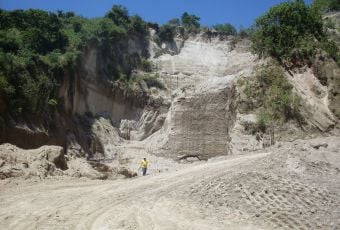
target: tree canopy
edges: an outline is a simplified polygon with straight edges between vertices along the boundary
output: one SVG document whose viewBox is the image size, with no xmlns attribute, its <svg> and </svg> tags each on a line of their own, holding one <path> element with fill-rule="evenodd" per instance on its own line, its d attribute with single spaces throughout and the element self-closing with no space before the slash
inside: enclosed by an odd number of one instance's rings
<svg viewBox="0 0 340 230">
<path fill-rule="evenodd" d="M 226 23 L 224 24 L 218 24 L 213 26 L 213 30 L 214 29 L 218 32 L 223 33 L 227 35 L 235 35 L 237 32 L 236 28 L 231 24 L 230 23 Z"/>
<path fill-rule="evenodd" d="M 193 14 L 190 14 L 186 12 L 184 12 L 181 17 L 182 26 L 185 28 L 190 32 L 194 32 L 198 30 L 199 30 L 200 26 L 200 17 L 197 16 Z"/>
<path fill-rule="evenodd" d="M 318 10 L 325 12 L 334 11 L 339 11 L 340 9 L 340 1 L 338 0 L 314 0 L 312 4 L 312 7 L 317 9 Z"/>
<path fill-rule="evenodd" d="M 330 52 L 331 56 L 336 59 L 337 58 L 333 51 L 327 47 L 333 47 L 332 42 L 327 40 L 320 11 L 313 10 L 312 6 L 306 5 L 303 0 L 294 0 L 290 1 L 284 2 L 271 8 L 268 12 L 256 19 L 252 38 L 253 42 L 253 51 L 260 56 L 271 56 L 281 60 L 286 60 L 294 62 L 298 60 L 307 60 L 313 57 L 318 48 L 322 48 Z"/>
<path fill-rule="evenodd" d="M 112 49 L 127 41 L 127 36 L 135 34 L 146 39 L 148 32 L 146 24 L 141 17 L 136 15 L 130 16 L 125 7 L 114 5 L 104 18 L 87 19 L 76 15 L 72 12 L 66 12 L 60 11 L 53 13 L 33 9 L 8 11 L 0 10 L 0 97 L 6 98 L 8 112 L 15 115 L 33 114 L 41 115 L 43 111 L 48 111 L 50 107 L 57 106 L 57 90 L 60 79 L 66 72 L 72 73 L 76 67 L 77 59 L 79 55 L 85 48 L 89 40 L 97 40 L 108 52 Z M 118 79 L 123 75 L 127 77 L 120 65 L 124 62 L 131 68 L 138 65 L 142 57 L 131 58 L 123 56 L 127 59 L 115 57 L 109 68 L 112 73 L 112 80 Z"/>
</svg>

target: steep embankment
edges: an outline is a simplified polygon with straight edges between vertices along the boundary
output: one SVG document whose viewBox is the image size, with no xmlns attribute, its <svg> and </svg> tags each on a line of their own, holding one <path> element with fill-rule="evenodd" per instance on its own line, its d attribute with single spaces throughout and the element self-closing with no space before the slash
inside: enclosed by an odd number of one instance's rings
<svg viewBox="0 0 340 230">
<path fill-rule="evenodd" d="M 238 110 L 239 94 L 243 90 L 235 83 L 239 79 L 254 79 L 256 68 L 266 62 L 258 59 L 250 51 L 250 41 L 245 39 L 235 42 L 233 37 L 228 38 L 202 33 L 185 39 L 176 37 L 173 43 L 158 44 L 154 40 L 154 32 L 151 30 L 151 40 L 147 43 L 133 37 L 122 47 L 132 57 L 146 52 L 152 55 L 150 59 L 153 64 L 152 75 L 158 76 L 165 88 L 159 89 L 152 87 L 145 90 L 146 83 L 142 80 L 139 88 L 132 90 L 109 80 L 110 56 L 101 42 L 92 41 L 88 45 L 79 61 L 77 71 L 64 77 L 58 93 L 60 104 L 55 114 L 55 124 L 49 128 L 30 126 L 26 123 L 17 124 L 8 129 L 3 129 L 2 140 L 27 148 L 37 147 L 46 144 L 56 144 L 62 146 L 67 154 L 75 156 L 86 156 L 90 158 L 112 160 L 117 164 L 128 155 L 133 158 L 129 152 L 129 140 L 142 141 L 145 156 L 150 154 L 175 159 L 192 156 L 201 159 L 230 154 L 234 148 L 234 153 L 249 149 L 260 149 L 264 146 L 253 135 L 247 135 L 247 125 L 257 123 L 256 115 L 251 113 L 240 114 Z M 309 124 L 323 131 L 332 129 L 337 123 L 336 110 L 331 108 L 334 104 L 333 91 L 338 73 L 336 68 L 329 80 L 329 85 L 322 85 L 314 72 L 310 69 L 303 69 L 298 72 L 286 72 L 286 77 L 303 100 L 304 115 Z"/>
<path fill-rule="evenodd" d="M 293 85 L 295 90 L 298 94 L 303 100 L 303 108 L 300 109 L 305 113 L 304 116 L 307 122 L 312 126 L 317 128 L 321 131 L 324 132 L 332 130 L 338 122 L 338 117 L 337 106 L 335 101 L 331 94 L 335 91 L 333 90 L 334 86 L 332 81 L 327 85 L 322 85 L 316 74 L 311 69 L 307 68 L 299 72 L 294 73 L 291 75 L 287 74 L 287 78 Z M 334 75 L 332 79 L 340 77 L 340 70 L 333 61 L 330 63 L 335 65 L 328 66 L 331 73 L 332 72 L 329 76 Z"/>
<path fill-rule="evenodd" d="M 151 136 L 145 143 L 155 149 L 154 153 L 158 155 L 174 158 L 192 155 L 204 159 L 219 155 L 226 155 L 230 153 L 230 134 L 236 118 L 237 108 L 237 94 L 235 88 L 235 80 L 241 76 L 249 77 L 259 60 L 248 51 L 249 43 L 245 40 L 232 47 L 232 39 L 226 40 L 222 39 L 218 36 L 207 36 L 205 33 L 200 35 L 192 37 L 182 43 L 178 53 L 174 55 L 166 54 L 156 57 L 153 60 L 157 67 L 157 71 L 164 82 L 168 90 L 168 95 L 164 95 L 171 103 L 163 128 Z"/>
<path fill-rule="evenodd" d="M 120 148 L 130 140 L 142 140 L 151 135 L 153 136 L 145 141 L 145 149 L 149 152 L 163 157 L 176 158 L 180 156 L 193 155 L 203 159 L 219 155 L 225 155 L 230 154 L 230 133 L 236 117 L 236 94 L 234 80 L 240 76 L 249 76 L 257 62 L 255 57 L 248 50 L 249 42 L 243 41 L 233 47 L 230 40 L 222 40 L 218 37 L 200 34 L 185 40 L 178 39 L 182 45 L 171 56 L 168 49 L 163 54 L 150 58 L 154 64 L 154 71 L 164 83 L 165 90 L 153 88 L 150 93 L 141 88 L 130 91 L 120 85 L 109 80 L 111 55 L 106 52 L 107 46 L 97 41 L 91 41 L 87 46 L 79 61 L 76 71 L 72 73 L 67 73 L 62 80 L 58 95 L 60 103 L 54 115 L 53 125 L 48 127 L 35 128 L 33 124 L 22 122 L 23 129 L 19 123 L 3 128 L 2 142 L 9 142 L 25 148 L 34 148 L 46 144 L 56 144 L 62 146 L 67 154 L 73 156 L 86 156 L 90 158 L 114 160 L 117 164 L 127 154 L 128 148 Z M 143 41 L 131 38 L 122 49 L 119 45 L 116 51 L 125 51 L 132 56 L 141 54 L 147 47 Z M 159 47 L 151 38 L 149 51 L 152 55 Z M 26 132 L 18 139 L 14 136 L 22 129 Z M 45 139 L 36 137 L 40 132 L 44 134 Z M 13 132 L 13 135 L 5 135 L 6 131 Z"/>
</svg>

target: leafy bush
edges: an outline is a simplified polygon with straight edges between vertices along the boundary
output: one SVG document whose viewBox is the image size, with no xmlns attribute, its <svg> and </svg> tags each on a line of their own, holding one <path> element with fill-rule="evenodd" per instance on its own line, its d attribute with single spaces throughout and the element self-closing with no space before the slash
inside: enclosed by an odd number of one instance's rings
<svg viewBox="0 0 340 230">
<path fill-rule="evenodd" d="M 292 90 L 293 86 L 288 82 L 281 69 L 274 67 L 270 67 L 260 71 L 257 76 L 257 79 L 262 88 L 266 91 L 264 95 L 264 107 L 271 111 L 274 120 L 282 120 L 286 121 L 291 120 L 295 120 L 301 123 L 301 116 L 299 110 L 300 100 L 298 96 L 294 94 Z"/>
<path fill-rule="evenodd" d="M 161 89 L 165 89 L 165 87 L 163 83 L 159 80 L 159 76 L 156 74 L 157 75 L 152 75 L 148 74 L 150 75 L 145 75 L 140 79 L 144 81 L 145 81 L 145 82 L 149 88 L 153 87 Z"/>
<path fill-rule="evenodd" d="M 233 25 L 229 23 L 225 23 L 227 24 L 218 24 L 213 26 L 214 29 L 218 32 L 228 35 L 236 35 L 237 31 Z"/>
<path fill-rule="evenodd" d="M 335 22 L 328 18 L 324 21 L 326 22 L 324 23 L 326 28 L 331 29 L 336 29 L 336 25 Z"/>
<path fill-rule="evenodd" d="M 181 26 L 181 22 L 179 18 L 175 18 L 170 20 L 169 20 L 167 24 L 177 27 Z"/>
<path fill-rule="evenodd" d="M 12 85 L 8 83 L 7 78 L 1 75 L 0 76 L 0 91 L 6 92 L 4 93 L 8 95 L 13 95 L 15 93 L 15 89 Z"/>
<path fill-rule="evenodd" d="M 182 26 L 189 32 L 199 32 L 200 28 L 200 22 L 199 24 L 200 19 L 201 18 L 197 16 L 192 14 L 193 15 L 191 15 L 186 12 L 184 12 L 181 17 Z"/>
<path fill-rule="evenodd" d="M 128 10 L 124 7 L 120 5 L 113 5 L 113 6 L 110 11 L 106 14 L 106 17 L 111 19 L 117 26 L 119 26 L 127 28 L 129 21 L 129 19 Z"/>
<path fill-rule="evenodd" d="M 333 41 L 329 39 L 325 38 L 324 38 L 321 43 L 321 45 L 322 49 L 326 51 L 336 62 L 337 60 L 337 62 L 340 67 L 340 57 L 339 46 Z"/>
<path fill-rule="evenodd" d="M 177 18 L 172 19 L 163 25 L 159 27 L 157 31 L 158 41 L 157 40 L 158 43 L 163 42 L 173 42 L 174 38 L 176 34 L 179 35 L 184 38 L 190 33 L 198 33 L 200 30 L 200 24 L 199 22 L 200 18 L 195 15 L 191 15 L 186 12 L 182 14 L 181 20 Z"/>
<path fill-rule="evenodd" d="M 39 114 L 47 105 L 46 98 L 49 98 L 55 91 L 56 85 L 55 78 L 60 67 L 68 64 L 68 60 L 63 56 L 68 48 L 69 42 L 67 35 L 64 33 L 62 20 L 54 13 L 49 13 L 39 10 L 30 10 L 25 11 L 21 10 L 9 11 L 0 10 L 1 25 L 0 36 L 0 91 L 6 98 L 9 110 L 9 112 L 16 114 Z"/>
<path fill-rule="evenodd" d="M 277 122 L 275 123 L 285 122 L 292 120 L 296 121 L 300 126 L 305 122 L 300 112 L 301 100 L 293 91 L 293 86 L 289 83 L 281 69 L 275 66 L 267 66 L 258 71 L 254 80 L 248 80 L 243 82 L 244 92 L 248 100 L 257 99 L 257 104 L 260 108 L 258 112 L 258 122 L 254 131 L 261 131 L 265 130 L 267 124 L 271 122 Z"/>
<path fill-rule="evenodd" d="M 257 132 L 260 132 L 265 133 L 268 126 L 273 123 L 273 120 L 271 114 L 265 111 L 260 111 L 258 115 L 257 116 L 257 120 L 255 125 L 252 129 L 251 131 L 253 135 Z"/>
<path fill-rule="evenodd" d="M 323 12 L 335 11 L 339 11 L 340 9 L 340 2 L 337 0 L 314 0 L 312 4 L 312 7 L 317 10 L 319 10 Z"/>
<path fill-rule="evenodd" d="M 252 37 L 252 36 L 254 29 L 253 27 L 247 28 L 245 28 L 241 27 L 238 32 L 238 36 L 241 38 L 248 38 Z"/>
<path fill-rule="evenodd" d="M 49 99 L 48 102 L 49 105 L 52 106 L 56 106 L 58 104 L 56 99 Z"/>
<path fill-rule="evenodd" d="M 0 31 L 0 46 L 4 52 L 12 52 L 14 53 L 24 46 L 24 42 L 21 36 L 21 34 L 19 30 L 15 28 L 13 28 L 9 29 Z"/>
<path fill-rule="evenodd" d="M 148 33 L 147 26 L 146 22 L 139 16 L 138 15 L 134 15 L 130 17 L 129 16 L 129 20 L 128 31 L 134 33 L 138 33 L 146 35 Z"/>
<path fill-rule="evenodd" d="M 174 38 L 175 34 L 175 31 L 176 27 L 170 24 L 165 24 L 160 27 L 158 32 L 157 34 L 160 40 L 161 41 L 168 42 L 172 42 Z"/>
<path fill-rule="evenodd" d="M 152 70 L 152 62 L 146 59 L 142 58 L 140 63 L 139 66 L 140 69 L 146 72 L 151 72 Z"/>
<path fill-rule="evenodd" d="M 146 84 L 147 87 L 150 88 L 152 87 L 160 89 L 165 89 L 165 87 L 163 83 L 159 80 L 159 75 L 157 74 L 140 74 L 136 76 L 132 76 L 128 81 L 124 80 L 123 81 L 129 90 L 133 91 L 136 87 L 141 87 L 142 83 Z"/>
<path fill-rule="evenodd" d="M 48 13 L 41 10 L 37 10 L 31 9 L 26 11 L 21 10 L 9 11 L 0 11 L 1 18 L 0 27 L 2 31 L 10 30 L 15 29 L 20 32 L 20 38 L 22 39 L 23 43 L 22 43 L 25 48 L 32 50 L 38 53 L 45 54 L 55 49 L 65 50 L 66 46 L 68 45 L 68 41 L 66 35 L 61 31 L 62 24 L 56 14 L 52 13 Z"/>
</svg>

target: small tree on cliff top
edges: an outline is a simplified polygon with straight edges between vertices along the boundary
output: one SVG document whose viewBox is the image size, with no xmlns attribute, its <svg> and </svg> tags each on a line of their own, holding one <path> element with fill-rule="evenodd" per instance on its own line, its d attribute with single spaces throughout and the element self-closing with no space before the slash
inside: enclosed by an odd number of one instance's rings
<svg viewBox="0 0 340 230">
<path fill-rule="evenodd" d="M 198 32 L 200 27 L 200 22 L 199 24 L 200 19 L 201 18 L 197 16 L 192 14 L 193 15 L 191 15 L 186 12 L 182 14 L 181 19 L 183 27 L 186 29 L 190 32 Z"/>
</svg>

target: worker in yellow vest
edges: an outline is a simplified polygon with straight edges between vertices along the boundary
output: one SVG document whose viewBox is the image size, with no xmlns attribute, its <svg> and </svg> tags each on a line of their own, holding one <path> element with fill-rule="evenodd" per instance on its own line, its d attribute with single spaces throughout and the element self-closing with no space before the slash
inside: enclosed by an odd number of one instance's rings
<svg viewBox="0 0 340 230">
<path fill-rule="evenodd" d="M 149 163 L 146 159 L 145 157 L 141 162 L 140 165 L 141 170 L 142 168 L 142 173 L 144 177 L 146 174 Z"/>
</svg>

